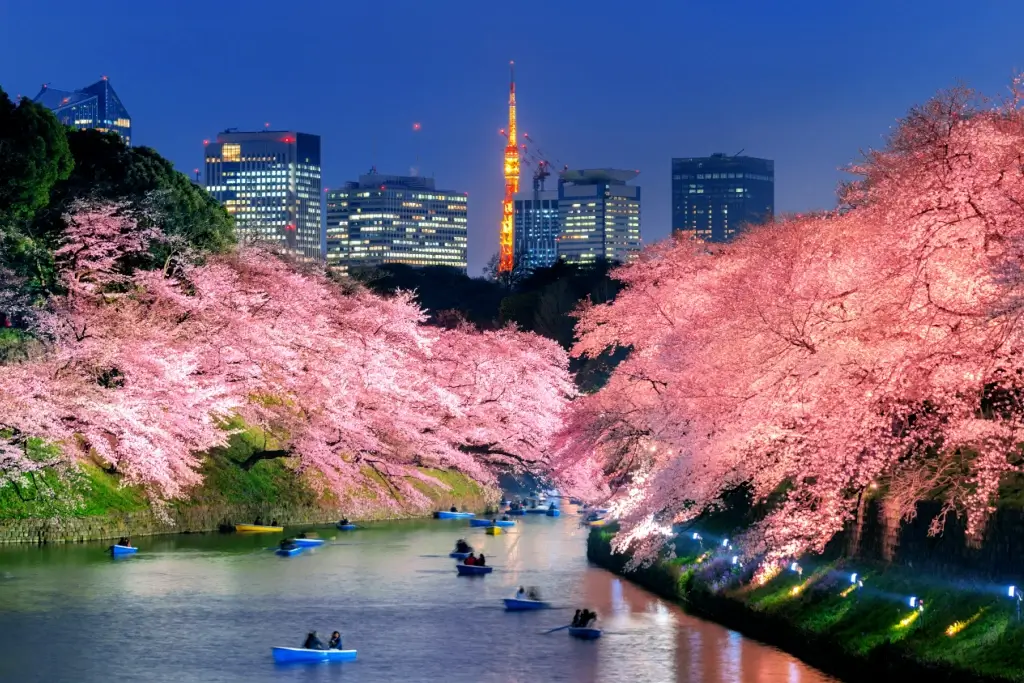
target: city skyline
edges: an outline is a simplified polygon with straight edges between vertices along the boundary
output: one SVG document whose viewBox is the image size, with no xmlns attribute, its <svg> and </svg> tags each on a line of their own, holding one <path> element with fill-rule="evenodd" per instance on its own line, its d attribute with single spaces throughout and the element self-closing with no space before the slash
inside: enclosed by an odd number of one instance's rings
<svg viewBox="0 0 1024 683">
<path fill-rule="evenodd" d="M 582 17 L 571 8 L 527 1 L 517 12 L 530 34 L 500 31 L 497 9 L 467 6 L 440 12 L 399 1 L 386 38 L 357 35 L 338 47 L 324 30 L 302 28 L 303 40 L 286 60 L 266 60 L 260 40 L 235 46 L 202 41 L 193 28 L 207 17 L 207 6 L 187 0 L 172 8 L 158 6 L 102 15 L 74 3 L 57 3 L 63 21 L 51 22 L 53 9 L 27 3 L 0 8 L 0 62 L 13 66 L 0 75 L 0 88 L 32 98 L 42 82 L 70 88 L 108 75 L 131 113 L 133 144 L 151 146 L 189 175 L 202 164 L 201 140 L 226 127 L 307 130 L 323 137 L 324 187 L 335 188 L 373 164 L 400 173 L 418 164 L 420 174 L 445 179 L 444 185 L 467 190 L 476 209 L 470 217 L 470 273 L 476 275 L 496 251 L 503 185 L 500 161 L 507 110 L 509 60 L 515 59 L 519 123 L 554 159 L 575 167 L 639 168 L 644 184 L 644 243 L 666 238 L 671 227 L 670 158 L 739 152 L 776 161 L 776 208 L 779 214 L 834 207 L 834 189 L 845 176 L 838 169 L 857 159 L 861 149 L 882 145 L 882 133 L 912 106 L 961 81 L 986 92 L 1002 92 L 1007 77 L 1024 64 L 1014 50 L 1009 28 L 1024 16 L 1024 7 L 981 8 L 955 21 L 952 2 L 940 2 L 927 14 L 886 10 L 886 22 L 875 19 L 881 6 L 825 7 L 813 2 L 793 2 L 787 12 L 752 2 L 717 3 L 714 7 L 671 7 L 660 13 L 631 17 L 618 27 L 621 52 L 630 58 L 609 61 L 599 69 L 569 68 L 570 56 L 592 48 L 592 35 L 606 22 L 599 10 Z M 258 1 L 227 6 L 240 33 L 270 35 L 264 18 L 277 6 Z M 375 21 L 371 7 L 340 8 L 322 4 L 308 9 L 314 27 L 343 19 L 359 24 Z M 985 31 L 992 38 L 965 56 L 942 46 L 964 31 Z M 425 30 L 447 33 L 455 16 L 465 40 L 424 44 L 414 39 Z M 33 26 L 45 26 L 61 50 L 37 51 Z M 101 29 L 118 35 L 118 40 L 99 44 L 88 39 Z M 328 66 L 338 60 L 367 66 L 335 73 Z M 679 26 L 687 27 L 688 50 L 676 51 Z M 844 27 L 825 41 L 826 26 Z"/>
</svg>

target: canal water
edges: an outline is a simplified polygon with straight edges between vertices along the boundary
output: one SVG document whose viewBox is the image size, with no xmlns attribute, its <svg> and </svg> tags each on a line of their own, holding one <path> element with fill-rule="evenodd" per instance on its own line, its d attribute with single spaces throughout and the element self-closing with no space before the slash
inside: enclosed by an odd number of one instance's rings
<svg viewBox="0 0 1024 683">
<path fill-rule="evenodd" d="M 136 539 L 139 555 L 119 560 L 103 555 L 104 544 L 0 548 L 0 681 L 14 683 L 198 682 L 209 683 L 317 682 L 532 683 L 565 682 L 819 683 L 830 679 L 788 655 L 713 624 L 690 617 L 676 607 L 585 561 L 585 531 L 570 513 L 559 518 L 527 515 L 510 533 L 492 538 L 461 520 L 426 520 L 377 524 L 352 532 L 318 529 L 328 544 L 290 559 L 276 556 L 269 549 L 281 535 L 187 535 Z M 359 649 L 356 662 L 283 666 L 272 663 L 270 646 L 299 646 L 312 628 L 326 639 L 333 630 L 342 631 L 345 647 Z M 495 573 L 484 577 L 458 577 L 448 553 L 460 536 L 485 553 Z M 543 631 L 569 623 L 575 609 L 584 605 L 599 613 L 604 636 L 595 642 L 575 641 L 565 630 L 544 635 Z M 505 613 L 501 602 L 521 585 L 537 585 L 557 609 L 530 613 Z"/>
</svg>

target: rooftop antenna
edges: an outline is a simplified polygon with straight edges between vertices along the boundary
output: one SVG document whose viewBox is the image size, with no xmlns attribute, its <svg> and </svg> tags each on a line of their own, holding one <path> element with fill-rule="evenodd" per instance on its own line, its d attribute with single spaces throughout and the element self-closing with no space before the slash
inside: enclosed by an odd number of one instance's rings
<svg viewBox="0 0 1024 683">
<path fill-rule="evenodd" d="M 741 150 L 732 156 L 737 157 L 745 151 L 745 148 L 744 148 Z"/>
<path fill-rule="evenodd" d="M 411 176 L 418 176 L 420 164 L 420 150 L 419 135 L 415 134 L 420 132 L 422 127 L 419 122 L 413 122 L 412 129 L 414 133 L 415 141 L 414 145 L 415 153 L 415 167 L 411 169 Z"/>
</svg>

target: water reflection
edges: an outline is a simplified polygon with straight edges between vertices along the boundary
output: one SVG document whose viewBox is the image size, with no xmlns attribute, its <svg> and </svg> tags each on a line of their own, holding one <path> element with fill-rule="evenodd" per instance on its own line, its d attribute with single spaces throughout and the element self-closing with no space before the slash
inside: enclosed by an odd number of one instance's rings
<svg viewBox="0 0 1024 683">
<path fill-rule="evenodd" d="M 103 555 L 103 543 L 49 548 L 0 548 L 0 576 L 15 576 L 0 582 L 0 681 L 102 683 L 110 680 L 110 652 L 138 665 L 118 677 L 122 680 L 164 682 L 397 681 L 499 683 L 526 681 L 565 682 L 819 683 L 828 679 L 785 654 L 688 615 L 629 582 L 587 564 L 584 556 L 585 534 L 569 515 L 559 518 L 527 516 L 512 533 L 492 537 L 458 522 L 425 521 L 376 525 L 292 559 L 277 558 L 268 548 L 278 537 L 197 536 L 139 539 L 140 556 L 117 562 Z M 360 649 L 359 662 L 344 666 L 279 668 L 270 663 L 269 646 L 295 643 L 309 627 L 324 630 L 341 628 L 349 645 Z M 484 579 L 459 579 L 446 554 L 459 536 L 486 553 L 496 572 Z M 544 635 L 543 631 L 568 623 L 575 609 L 583 607 L 598 611 L 604 636 L 596 642 L 576 641 L 562 631 Z M 538 585 L 557 608 L 542 613 L 504 613 L 500 603 L 520 585 Z"/>
</svg>

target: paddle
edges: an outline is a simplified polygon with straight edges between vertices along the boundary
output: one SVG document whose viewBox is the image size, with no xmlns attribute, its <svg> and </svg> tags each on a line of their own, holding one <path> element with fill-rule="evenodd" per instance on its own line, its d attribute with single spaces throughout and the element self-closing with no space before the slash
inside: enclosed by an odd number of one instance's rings
<svg viewBox="0 0 1024 683">
<path fill-rule="evenodd" d="M 549 634 L 558 631 L 570 628 L 573 624 L 568 624 L 564 626 L 563 626 L 543 632 L 542 635 Z"/>
</svg>

